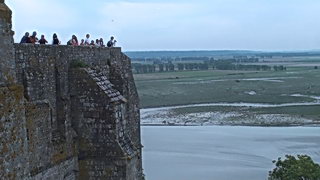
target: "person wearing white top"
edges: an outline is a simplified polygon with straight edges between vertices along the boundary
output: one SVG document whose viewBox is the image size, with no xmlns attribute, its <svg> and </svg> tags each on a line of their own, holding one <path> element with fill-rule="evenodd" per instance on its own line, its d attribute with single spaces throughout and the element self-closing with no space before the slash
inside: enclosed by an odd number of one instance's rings
<svg viewBox="0 0 320 180">
<path fill-rule="evenodd" d="M 96 47 L 100 47 L 101 46 L 100 43 L 99 39 L 96 39 L 95 45 Z"/>
<path fill-rule="evenodd" d="M 90 35 L 88 34 L 87 33 L 86 37 L 84 45 L 85 45 L 89 46 L 91 41 L 90 40 Z"/>
</svg>

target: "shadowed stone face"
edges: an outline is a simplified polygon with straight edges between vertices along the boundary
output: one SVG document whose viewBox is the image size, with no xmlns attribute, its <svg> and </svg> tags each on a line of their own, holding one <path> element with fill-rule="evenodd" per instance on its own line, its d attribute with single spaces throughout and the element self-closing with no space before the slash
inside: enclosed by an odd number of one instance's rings
<svg viewBox="0 0 320 180">
<path fill-rule="evenodd" d="M 4 0 L 0 0 L 0 3 L 4 3 Z"/>
</svg>

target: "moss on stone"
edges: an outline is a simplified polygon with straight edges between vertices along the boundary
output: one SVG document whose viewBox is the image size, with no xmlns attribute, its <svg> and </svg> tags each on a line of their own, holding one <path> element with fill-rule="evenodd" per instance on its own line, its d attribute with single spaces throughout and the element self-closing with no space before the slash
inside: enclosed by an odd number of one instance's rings
<svg viewBox="0 0 320 180">
<path fill-rule="evenodd" d="M 70 65 L 72 69 L 73 68 L 85 68 L 90 66 L 88 65 L 84 62 L 79 60 L 75 60 L 73 61 L 72 61 Z"/>
</svg>

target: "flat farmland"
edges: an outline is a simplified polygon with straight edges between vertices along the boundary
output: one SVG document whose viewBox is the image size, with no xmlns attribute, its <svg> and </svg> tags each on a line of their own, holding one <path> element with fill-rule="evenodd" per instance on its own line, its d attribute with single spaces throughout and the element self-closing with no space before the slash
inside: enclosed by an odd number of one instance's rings
<svg viewBox="0 0 320 180">
<path fill-rule="evenodd" d="M 167 107 L 166 113 L 162 114 L 157 113 L 145 115 L 142 109 L 142 124 L 161 124 L 159 117 L 162 117 L 172 124 L 180 124 L 202 125 L 206 124 L 247 125 L 290 125 L 317 124 L 320 120 L 320 70 L 313 67 L 305 66 L 289 66 L 286 71 L 219 71 L 215 70 L 201 71 L 190 71 L 163 73 L 141 74 L 135 74 L 135 80 L 143 109 L 150 108 L 154 108 Z"/>
</svg>

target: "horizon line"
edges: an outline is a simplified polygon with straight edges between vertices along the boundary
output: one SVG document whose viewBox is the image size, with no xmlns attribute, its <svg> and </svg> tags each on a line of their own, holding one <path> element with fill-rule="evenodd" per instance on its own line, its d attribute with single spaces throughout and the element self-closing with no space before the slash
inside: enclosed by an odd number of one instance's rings
<svg viewBox="0 0 320 180">
<path fill-rule="evenodd" d="M 175 50 L 171 50 L 165 49 L 167 50 L 160 50 L 162 49 L 157 50 L 151 49 L 153 50 L 125 50 L 122 52 L 192 52 L 190 51 L 197 52 L 202 52 L 219 51 L 230 51 L 253 52 L 271 52 L 275 53 L 292 52 L 320 52 L 320 49 L 308 49 L 284 50 L 257 50 L 239 49 L 191 49 Z M 122 47 L 121 47 L 122 49 L 124 48 Z"/>
</svg>

